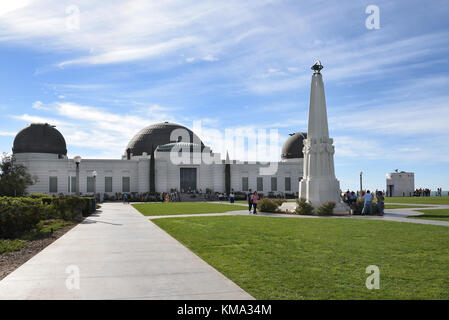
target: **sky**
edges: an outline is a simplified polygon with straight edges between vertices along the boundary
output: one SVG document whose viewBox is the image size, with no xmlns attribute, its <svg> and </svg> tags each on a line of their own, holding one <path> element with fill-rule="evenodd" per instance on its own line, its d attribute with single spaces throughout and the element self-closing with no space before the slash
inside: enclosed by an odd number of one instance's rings
<svg viewBox="0 0 449 320">
<path fill-rule="evenodd" d="M 49 122 L 65 136 L 69 156 L 79 155 L 85 158 L 120 158 L 131 138 L 145 126 L 164 121 L 171 121 L 193 128 L 195 122 L 201 121 L 200 138 L 215 151 L 225 154 L 228 143 L 218 144 L 216 134 L 228 130 L 278 130 L 280 147 L 292 132 L 306 132 L 310 89 L 311 65 L 318 59 L 322 62 L 330 133 L 335 143 L 335 170 L 342 189 L 359 189 L 359 171 L 363 172 L 364 188 L 385 189 L 385 174 L 397 170 L 415 172 L 415 187 L 449 190 L 449 40 L 449 1 L 348 1 L 297 1 L 269 0 L 185 1 L 169 0 L 151 1 L 137 0 L 115 1 L 16 0 L 0 2 L 0 152 L 10 152 L 16 133 L 31 122 Z M 373 5 L 378 8 L 379 25 L 372 29 L 373 11 L 367 9 Z M 269 160 L 280 159 L 280 151 L 268 154 Z M 232 158 L 241 159 L 237 153 Z"/>
</svg>

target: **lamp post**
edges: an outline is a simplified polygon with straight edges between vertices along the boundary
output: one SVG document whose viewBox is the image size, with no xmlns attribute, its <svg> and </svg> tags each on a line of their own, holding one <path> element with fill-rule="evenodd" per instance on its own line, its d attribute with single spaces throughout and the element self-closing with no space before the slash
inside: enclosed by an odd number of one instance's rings
<svg viewBox="0 0 449 320">
<path fill-rule="evenodd" d="M 79 156 L 75 156 L 74 159 L 74 161 L 76 165 L 76 195 L 79 196 L 80 194 L 80 180 L 79 165 L 81 161 L 81 157 Z"/>
<path fill-rule="evenodd" d="M 95 170 L 92 172 L 93 180 L 93 185 L 94 197 L 96 200 L 96 180 L 97 172 Z"/>
<path fill-rule="evenodd" d="M 362 185 L 362 177 L 363 173 L 361 170 L 360 175 L 360 197 L 362 197 L 363 196 L 362 191 L 363 190 Z"/>
</svg>

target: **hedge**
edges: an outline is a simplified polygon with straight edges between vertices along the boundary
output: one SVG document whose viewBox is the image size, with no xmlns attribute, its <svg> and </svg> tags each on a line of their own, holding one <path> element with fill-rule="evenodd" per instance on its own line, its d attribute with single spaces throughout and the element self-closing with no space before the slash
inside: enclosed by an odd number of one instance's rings
<svg viewBox="0 0 449 320">
<path fill-rule="evenodd" d="M 80 216 L 87 216 L 96 211 L 95 198 L 91 197 L 64 196 L 54 197 L 50 197 L 47 195 L 32 196 L 34 197 L 0 197 L 0 238 L 14 238 L 32 230 L 41 220 L 54 219 L 74 220 L 80 218 Z"/>
</svg>

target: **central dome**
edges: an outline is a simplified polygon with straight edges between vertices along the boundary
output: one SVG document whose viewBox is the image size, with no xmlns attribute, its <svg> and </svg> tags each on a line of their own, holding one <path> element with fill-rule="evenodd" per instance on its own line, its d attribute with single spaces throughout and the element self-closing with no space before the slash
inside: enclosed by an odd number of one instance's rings
<svg viewBox="0 0 449 320">
<path fill-rule="evenodd" d="M 204 145 L 198 137 L 189 129 L 176 123 L 164 122 L 151 125 L 143 129 L 132 138 L 127 147 L 127 152 L 132 153 L 134 157 L 141 155 L 145 152 L 150 155 L 153 148 L 155 151 L 158 146 L 176 142 L 195 143 L 201 142 L 201 149 L 203 149 Z M 189 136 L 189 141 L 184 141 L 181 133 L 171 139 L 172 132 L 177 129 L 185 129 Z"/>
</svg>

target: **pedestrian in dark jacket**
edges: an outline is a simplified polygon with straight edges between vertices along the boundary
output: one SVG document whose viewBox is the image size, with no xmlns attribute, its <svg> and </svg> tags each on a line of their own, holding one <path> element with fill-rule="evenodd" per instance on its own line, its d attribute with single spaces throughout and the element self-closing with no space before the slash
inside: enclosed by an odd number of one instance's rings
<svg viewBox="0 0 449 320">
<path fill-rule="evenodd" d="M 247 195 L 248 203 L 249 212 L 251 215 L 252 206 L 253 208 L 252 195 L 252 191 L 250 188 Z"/>
</svg>

